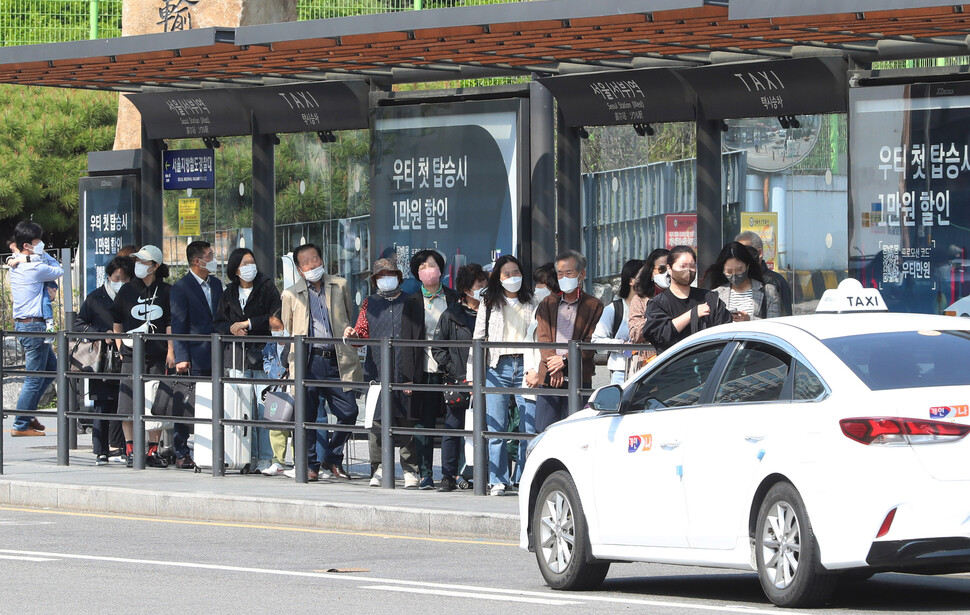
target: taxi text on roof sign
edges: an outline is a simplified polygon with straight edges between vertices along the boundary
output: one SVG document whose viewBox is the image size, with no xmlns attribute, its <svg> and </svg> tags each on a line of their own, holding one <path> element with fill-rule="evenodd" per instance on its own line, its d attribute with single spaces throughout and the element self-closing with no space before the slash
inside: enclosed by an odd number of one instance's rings
<svg viewBox="0 0 970 615">
<path fill-rule="evenodd" d="M 816 313 L 836 313 L 861 312 L 888 311 L 879 291 L 874 288 L 865 288 L 858 280 L 850 278 L 841 282 L 836 289 L 830 289 L 825 291 L 816 309 Z"/>
</svg>

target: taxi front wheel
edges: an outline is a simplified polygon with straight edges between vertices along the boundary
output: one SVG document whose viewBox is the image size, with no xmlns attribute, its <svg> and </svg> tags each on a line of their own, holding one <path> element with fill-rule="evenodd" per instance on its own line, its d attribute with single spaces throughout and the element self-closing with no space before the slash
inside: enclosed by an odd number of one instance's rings
<svg viewBox="0 0 970 615">
<path fill-rule="evenodd" d="M 551 588 L 559 590 L 588 590 L 597 588 L 606 577 L 609 569 L 609 562 L 589 561 L 590 550 L 587 524 L 575 485 L 568 472 L 558 470 L 547 478 L 540 489 L 532 519 L 532 540 L 540 570 L 546 582 Z"/>
<path fill-rule="evenodd" d="M 837 577 L 831 574 L 820 573 L 818 545 L 803 501 L 798 492 L 790 483 L 778 483 L 770 489 L 760 507 L 755 537 L 756 560 L 759 579 L 765 593 L 771 602 L 780 607 L 800 608 L 821 605 L 830 598 L 835 588 Z"/>
</svg>

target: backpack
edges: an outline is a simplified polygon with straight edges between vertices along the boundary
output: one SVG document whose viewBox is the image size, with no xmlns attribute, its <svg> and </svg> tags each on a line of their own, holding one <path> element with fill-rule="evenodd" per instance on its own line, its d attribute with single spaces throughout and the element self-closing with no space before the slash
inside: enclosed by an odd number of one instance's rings
<svg viewBox="0 0 970 615">
<path fill-rule="evenodd" d="M 618 297 L 613 300 L 612 305 L 614 309 L 611 338 L 615 339 L 618 332 L 622 324 L 624 312 L 623 307 L 623 298 Z"/>
</svg>

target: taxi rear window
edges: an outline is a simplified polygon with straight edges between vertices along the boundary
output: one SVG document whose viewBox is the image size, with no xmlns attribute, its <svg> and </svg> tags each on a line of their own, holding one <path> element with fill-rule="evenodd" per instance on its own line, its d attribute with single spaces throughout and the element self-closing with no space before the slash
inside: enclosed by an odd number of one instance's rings
<svg viewBox="0 0 970 615">
<path fill-rule="evenodd" d="M 822 340 L 869 388 L 875 391 L 884 390 L 966 385 L 970 384 L 970 331 L 926 330 L 848 336 Z"/>
</svg>

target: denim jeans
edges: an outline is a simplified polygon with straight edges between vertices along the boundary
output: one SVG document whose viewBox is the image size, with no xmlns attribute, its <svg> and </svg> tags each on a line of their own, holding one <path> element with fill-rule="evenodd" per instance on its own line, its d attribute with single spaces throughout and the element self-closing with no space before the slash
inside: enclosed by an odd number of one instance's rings
<svg viewBox="0 0 970 615">
<path fill-rule="evenodd" d="M 486 375 L 486 387 L 514 388 L 522 386 L 524 374 L 523 355 L 502 355 L 495 368 L 488 368 Z M 488 442 L 488 453 L 489 465 L 488 470 L 489 484 L 510 484 L 507 448 L 503 439 L 491 438 Z M 486 394 L 486 426 L 488 431 L 499 432 L 508 431 L 509 419 L 509 394 Z M 515 401 L 520 408 L 527 408 L 527 401 L 520 395 L 515 395 Z M 526 416 L 528 410 L 521 413 Z"/>
<path fill-rule="evenodd" d="M 536 400 L 524 399 L 519 405 L 520 411 L 520 417 L 519 432 L 527 434 L 535 434 L 536 406 Z M 519 440 L 518 451 L 513 479 L 513 483 L 518 484 L 520 480 L 525 459 L 530 440 Z"/>
<path fill-rule="evenodd" d="M 305 386 L 307 420 L 324 423 L 328 422 L 327 407 L 336 416 L 338 425 L 355 425 L 359 411 L 353 391 L 345 391 L 340 387 L 317 387 Z M 308 452 L 308 468 L 314 471 L 318 471 L 322 463 L 327 465 L 344 463 L 344 447 L 351 434 L 350 432 L 306 429 L 306 437 Z M 340 376 L 337 359 L 313 355 L 307 368 L 307 378 L 314 380 L 327 380 L 340 381 Z"/>
<path fill-rule="evenodd" d="M 46 371 L 56 371 L 57 367 L 56 357 L 51 345 L 42 337 L 19 337 L 18 340 L 25 352 L 25 370 L 29 372 Z M 17 404 L 17 410 L 22 411 L 36 410 L 38 403 L 49 385 L 53 382 L 53 377 L 40 377 L 28 376 L 24 378 L 24 383 Z M 15 331 L 32 332 L 42 332 L 46 330 L 46 324 L 42 322 L 15 322 Z M 17 415 L 11 429 L 17 431 L 27 430 L 33 417 L 28 415 Z"/>
</svg>

